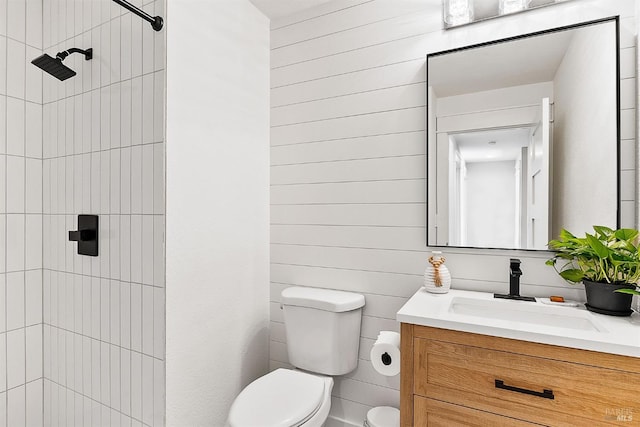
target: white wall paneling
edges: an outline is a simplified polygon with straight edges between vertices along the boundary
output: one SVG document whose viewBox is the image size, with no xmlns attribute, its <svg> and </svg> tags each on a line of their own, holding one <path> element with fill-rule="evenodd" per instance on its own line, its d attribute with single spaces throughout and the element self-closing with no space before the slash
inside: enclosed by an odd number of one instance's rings
<svg viewBox="0 0 640 427">
<path fill-rule="evenodd" d="M 446 31 L 442 29 L 440 0 L 406 1 L 377 0 L 373 1 L 333 1 L 304 12 L 271 22 L 271 369 L 287 365 L 286 348 L 279 302 L 281 289 L 293 285 L 338 289 L 364 293 L 367 302 L 363 319 L 359 368 L 351 374 L 337 379 L 332 401 L 331 426 L 361 425 L 367 410 L 378 404 L 398 405 L 397 380 L 383 378 L 371 370 L 367 352 L 380 329 L 398 330 L 394 312 L 421 286 L 428 250 L 425 245 L 425 149 L 426 145 L 425 58 L 428 53 L 615 15 L 621 15 L 622 161 L 622 220 L 624 225 L 635 225 L 636 113 L 635 65 L 636 1 L 628 0 L 613 3 L 600 0 L 580 0 Z M 583 289 L 567 285 L 544 262 L 549 254 L 519 251 L 481 251 L 450 249 L 445 254 L 453 279 L 453 288 L 503 292 L 508 283 L 508 258 L 515 256 L 523 261 L 522 293 L 540 296 L 559 294 L 583 300 Z"/>
</svg>

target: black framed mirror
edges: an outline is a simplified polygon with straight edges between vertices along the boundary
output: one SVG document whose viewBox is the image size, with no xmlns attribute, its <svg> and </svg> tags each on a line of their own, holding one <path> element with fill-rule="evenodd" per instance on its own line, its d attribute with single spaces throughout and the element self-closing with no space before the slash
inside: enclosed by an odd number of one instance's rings
<svg viewBox="0 0 640 427">
<path fill-rule="evenodd" d="M 613 17 L 430 54 L 427 58 L 427 246 L 546 250 L 548 241 L 565 228 L 577 233 L 589 232 L 594 224 L 619 228 L 620 186 L 619 181 L 620 107 L 619 17 Z"/>
</svg>

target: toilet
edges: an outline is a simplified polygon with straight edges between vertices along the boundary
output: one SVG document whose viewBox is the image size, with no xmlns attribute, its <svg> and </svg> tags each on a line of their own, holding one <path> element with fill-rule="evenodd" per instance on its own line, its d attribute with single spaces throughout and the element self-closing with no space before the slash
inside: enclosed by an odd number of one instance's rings
<svg viewBox="0 0 640 427">
<path fill-rule="evenodd" d="M 365 302 L 364 296 L 356 293 L 304 287 L 290 287 L 283 290 L 281 296 L 289 361 L 296 369 L 277 369 L 255 380 L 240 393 L 231 406 L 228 421 L 229 427 L 321 427 L 327 419 L 331 404 L 331 392 L 334 384 L 332 376 L 348 374 L 357 367 L 362 309 Z"/>
</svg>

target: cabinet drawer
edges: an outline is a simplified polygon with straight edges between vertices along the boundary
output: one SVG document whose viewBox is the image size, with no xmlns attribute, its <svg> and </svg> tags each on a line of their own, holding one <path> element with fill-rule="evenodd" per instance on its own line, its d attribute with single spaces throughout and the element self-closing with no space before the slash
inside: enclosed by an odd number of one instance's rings
<svg viewBox="0 0 640 427">
<path fill-rule="evenodd" d="M 520 354 L 429 339 L 414 338 L 414 394 L 537 423 L 557 426 L 596 425 L 640 426 L 640 374 Z"/>
<path fill-rule="evenodd" d="M 485 427 L 489 426 L 496 427 L 516 427 L 539 426 L 539 424 L 534 424 L 474 409 L 416 396 L 414 399 L 414 427 L 449 427 L 454 426 Z"/>
</svg>

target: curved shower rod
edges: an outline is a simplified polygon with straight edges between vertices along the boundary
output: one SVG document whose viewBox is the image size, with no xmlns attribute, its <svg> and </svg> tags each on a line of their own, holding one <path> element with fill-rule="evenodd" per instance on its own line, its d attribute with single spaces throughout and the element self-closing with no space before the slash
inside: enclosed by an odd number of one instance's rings
<svg viewBox="0 0 640 427">
<path fill-rule="evenodd" d="M 124 0 L 113 0 L 113 1 L 135 14 L 147 21 L 151 23 L 152 28 L 156 31 L 160 31 L 163 27 L 163 21 L 162 17 L 158 16 L 153 17 L 142 10 Z"/>
</svg>

